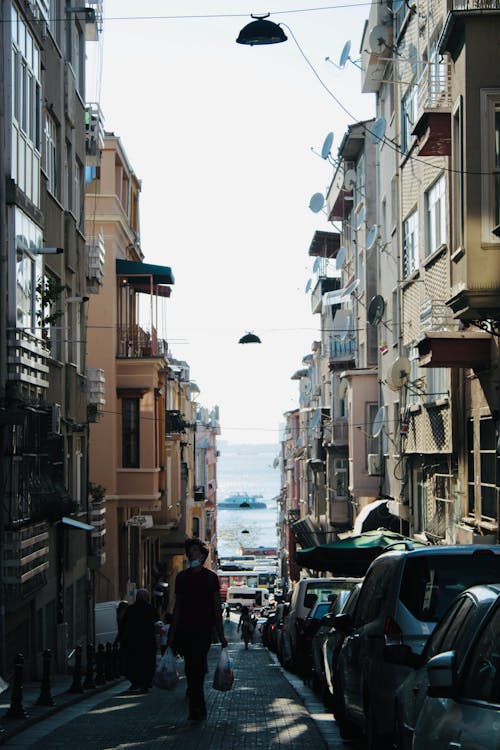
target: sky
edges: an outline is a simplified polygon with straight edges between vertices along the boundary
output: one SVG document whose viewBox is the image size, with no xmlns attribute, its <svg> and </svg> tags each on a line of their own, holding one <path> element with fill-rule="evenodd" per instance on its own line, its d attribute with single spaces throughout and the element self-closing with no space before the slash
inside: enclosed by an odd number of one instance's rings
<svg viewBox="0 0 500 750">
<path fill-rule="evenodd" d="M 240 443 L 277 443 L 284 413 L 298 406 L 298 382 L 290 379 L 317 338 L 320 316 L 311 314 L 310 297 L 304 291 L 315 260 L 307 255 L 315 231 L 334 231 L 324 212 L 314 213 L 308 207 L 312 194 L 327 192 L 335 167 L 319 155 L 328 132 L 334 132 L 332 153 L 334 157 L 348 124 L 374 115 L 374 96 L 360 93 L 360 70 L 350 62 L 341 71 L 325 57 L 337 63 L 346 40 L 352 40 L 351 56 L 356 60 L 369 4 L 344 0 L 320 7 L 310 0 L 276 0 L 271 8 L 253 7 L 243 0 L 104 0 L 104 30 L 100 44 L 88 44 L 87 100 L 100 102 L 106 130 L 119 136 L 130 163 L 142 183 L 140 204 L 141 246 L 146 262 L 170 266 L 176 280 L 167 303 L 165 337 L 175 358 L 188 361 L 192 378 L 200 387 L 199 403 L 208 408 L 219 405 L 222 440 Z M 234 43 L 240 29 L 252 20 L 250 14 L 266 14 L 285 31 L 289 41 L 282 44 L 250 47 Z M 242 345 L 237 340 L 248 331 L 256 332 L 263 343 Z"/>
</svg>

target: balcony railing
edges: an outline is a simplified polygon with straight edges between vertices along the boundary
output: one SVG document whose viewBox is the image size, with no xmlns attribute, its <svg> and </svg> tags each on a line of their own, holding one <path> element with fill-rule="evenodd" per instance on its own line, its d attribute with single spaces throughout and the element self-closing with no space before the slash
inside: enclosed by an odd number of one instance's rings
<svg viewBox="0 0 500 750">
<path fill-rule="evenodd" d="M 500 0 L 453 0 L 453 10 L 464 11 L 473 11 L 496 10 L 500 10 Z"/>
<path fill-rule="evenodd" d="M 330 361 L 334 360 L 343 361 L 350 360 L 354 358 L 356 351 L 356 342 L 352 340 L 343 341 L 336 339 L 330 339 L 328 343 L 328 356 Z"/>
<path fill-rule="evenodd" d="M 37 523 L 15 531 L 5 531 L 4 536 L 4 547 L 2 555 L 3 576 L 7 599 L 23 598 L 45 585 L 47 578 L 46 572 L 49 567 L 49 528 L 47 523 Z"/>
<path fill-rule="evenodd" d="M 417 102 L 418 110 L 417 117 L 420 117 L 424 110 L 450 108 L 452 103 L 451 96 L 451 66 L 449 60 L 445 58 L 441 61 L 429 62 L 426 67 L 425 70 L 418 83 Z"/>
<path fill-rule="evenodd" d="M 118 326 L 117 337 L 117 357 L 124 358 L 136 358 L 167 357 L 168 347 L 166 340 L 157 338 L 156 329 L 152 328 L 152 331 L 147 331 L 135 324 L 124 326 Z"/>
</svg>

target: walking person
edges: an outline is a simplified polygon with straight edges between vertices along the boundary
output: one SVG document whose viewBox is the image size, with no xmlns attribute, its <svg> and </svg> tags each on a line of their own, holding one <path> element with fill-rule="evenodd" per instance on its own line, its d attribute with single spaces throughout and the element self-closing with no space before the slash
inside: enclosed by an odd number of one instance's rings
<svg viewBox="0 0 500 750">
<path fill-rule="evenodd" d="M 245 644 L 245 649 L 248 650 L 248 643 L 253 642 L 253 638 L 254 624 L 252 620 L 252 616 L 248 607 L 246 606 L 242 606 L 240 618 L 237 628 L 237 632 L 241 631 L 242 635 L 241 637 Z"/>
<path fill-rule="evenodd" d="M 123 600 L 118 603 L 116 612 L 117 634 L 113 644 L 118 646 L 119 671 L 121 675 L 125 674 L 124 640 L 124 617 L 125 613 L 128 608 L 128 601 Z"/>
<path fill-rule="evenodd" d="M 159 635 L 159 639 L 160 651 L 162 657 L 166 651 L 168 640 L 168 635 L 172 621 L 172 614 L 167 611 L 164 615 L 162 620 L 157 622 L 158 631 Z"/>
<path fill-rule="evenodd" d="M 150 603 L 149 591 L 142 589 L 137 589 L 135 603 L 128 606 L 123 616 L 122 633 L 120 643 L 123 650 L 124 673 L 131 683 L 129 690 L 147 693 L 151 686 L 156 666 L 156 643 L 155 624 L 157 620 L 156 611 Z"/>
<path fill-rule="evenodd" d="M 197 722 L 206 718 L 206 707 L 204 693 L 204 679 L 207 672 L 207 656 L 213 638 L 214 630 L 223 648 L 227 647 L 227 641 L 224 635 L 220 594 L 220 584 L 217 575 L 203 565 L 209 554 L 206 547 L 199 539 L 193 538 L 185 541 L 185 551 L 188 562 L 188 568 L 178 573 L 175 582 L 175 603 L 172 622 L 168 636 L 168 645 L 184 657 L 187 683 L 187 693 L 189 700 L 189 719 Z"/>
</svg>

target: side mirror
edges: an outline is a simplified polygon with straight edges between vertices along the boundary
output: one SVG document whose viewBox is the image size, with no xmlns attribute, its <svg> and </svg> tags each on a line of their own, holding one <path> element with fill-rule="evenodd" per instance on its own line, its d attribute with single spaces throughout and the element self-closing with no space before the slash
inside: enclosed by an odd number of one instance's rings
<svg viewBox="0 0 500 750">
<path fill-rule="evenodd" d="M 349 635 L 353 629 L 353 621 L 351 615 L 347 613 L 341 613 L 334 616 L 333 621 L 333 625 L 338 632 L 345 636 Z"/>
<path fill-rule="evenodd" d="M 448 651 L 432 657 L 428 662 L 427 667 L 429 681 L 428 692 L 429 697 L 447 698 L 454 697 L 456 690 L 456 656 L 455 651 Z"/>
<path fill-rule="evenodd" d="M 320 623 L 322 626 L 331 625 L 332 623 L 332 614 L 330 613 L 326 613 L 321 619 Z"/>
</svg>

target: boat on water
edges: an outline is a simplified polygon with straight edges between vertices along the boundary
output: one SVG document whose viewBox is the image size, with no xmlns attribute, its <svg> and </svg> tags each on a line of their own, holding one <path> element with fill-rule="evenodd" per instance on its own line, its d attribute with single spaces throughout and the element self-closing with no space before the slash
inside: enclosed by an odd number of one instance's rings
<svg viewBox="0 0 500 750">
<path fill-rule="evenodd" d="M 259 500 L 263 495 L 251 495 L 245 492 L 240 493 L 236 493 L 220 500 L 217 503 L 217 508 L 222 509 L 254 509 L 265 508 L 268 506 L 264 502 Z"/>
</svg>

